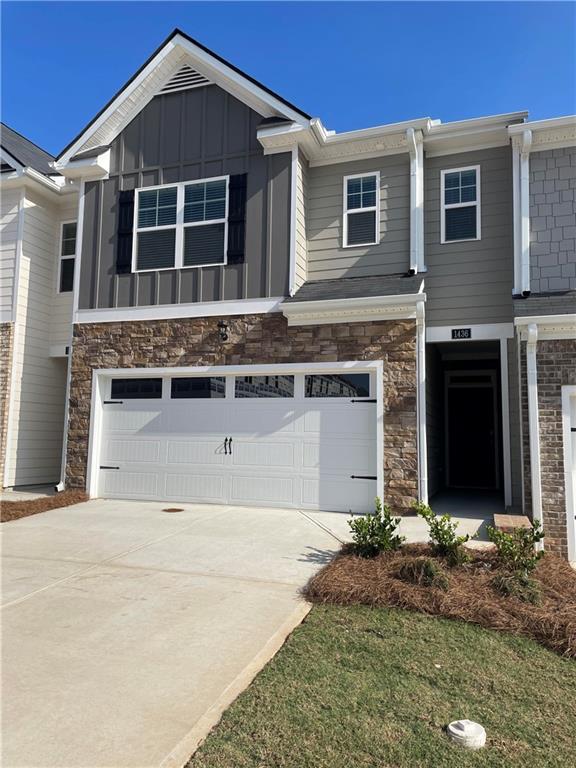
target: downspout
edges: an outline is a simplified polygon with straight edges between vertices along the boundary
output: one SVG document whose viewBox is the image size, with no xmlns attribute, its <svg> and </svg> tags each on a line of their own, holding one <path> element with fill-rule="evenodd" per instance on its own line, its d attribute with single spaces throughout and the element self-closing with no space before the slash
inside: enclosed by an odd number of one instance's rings
<svg viewBox="0 0 576 768">
<path fill-rule="evenodd" d="M 423 147 L 421 130 L 417 132 L 412 128 L 407 128 L 406 133 L 406 138 L 410 160 L 410 262 L 409 273 L 413 275 L 425 270 L 423 254 Z"/>
<path fill-rule="evenodd" d="M 417 410 L 418 432 L 418 454 L 419 500 L 426 504 L 428 503 L 428 479 L 427 456 L 426 413 L 426 358 L 425 335 L 425 308 L 424 301 L 418 301 L 416 305 L 417 359 Z"/>
<path fill-rule="evenodd" d="M 529 159 L 532 142 L 532 132 L 529 130 L 525 130 L 522 135 L 522 139 L 520 151 L 520 231 L 521 285 L 520 285 L 522 296 L 527 297 L 530 295 L 530 231 L 529 188 Z"/>
<path fill-rule="evenodd" d="M 513 193 L 513 232 L 514 254 L 514 281 L 513 296 L 520 296 L 522 292 L 522 253 L 521 230 L 520 195 L 520 147 L 517 139 L 514 138 L 512 144 L 512 171 Z"/>
<path fill-rule="evenodd" d="M 536 324 L 530 324 L 527 329 L 527 343 L 526 347 L 527 365 L 528 408 L 529 424 L 530 467 L 531 477 L 532 511 L 533 521 L 539 521 L 544 529 L 542 510 L 541 476 L 540 465 L 540 445 L 538 399 L 537 366 L 536 351 L 538 335 L 538 328 Z M 544 544 L 543 540 L 537 544 L 537 549 L 544 549 Z"/>
</svg>

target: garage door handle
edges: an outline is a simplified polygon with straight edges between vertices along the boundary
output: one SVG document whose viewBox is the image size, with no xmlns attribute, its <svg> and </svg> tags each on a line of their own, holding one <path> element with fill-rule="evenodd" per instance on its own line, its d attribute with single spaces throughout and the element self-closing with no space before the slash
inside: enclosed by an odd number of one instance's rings
<svg viewBox="0 0 576 768">
<path fill-rule="evenodd" d="M 229 441 L 228 445 L 229 449 L 229 454 L 232 455 L 232 437 L 229 437 Z"/>
<path fill-rule="evenodd" d="M 227 455 L 228 453 L 228 440 L 227 436 L 224 440 L 224 454 Z"/>
<path fill-rule="evenodd" d="M 351 479 L 356 479 L 373 480 L 377 480 L 377 477 L 375 476 L 362 476 L 350 475 Z"/>
</svg>

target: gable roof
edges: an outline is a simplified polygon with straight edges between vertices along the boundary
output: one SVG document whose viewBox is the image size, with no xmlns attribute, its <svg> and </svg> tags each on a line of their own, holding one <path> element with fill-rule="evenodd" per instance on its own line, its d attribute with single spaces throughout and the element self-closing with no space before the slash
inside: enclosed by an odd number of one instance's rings
<svg viewBox="0 0 576 768">
<path fill-rule="evenodd" d="M 4 123 L 0 123 L 0 146 L 10 157 L 23 167 L 29 167 L 45 175 L 54 175 L 55 171 L 49 164 L 55 160 L 53 156 Z M 5 164 L 10 165 L 9 159 L 6 157 Z"/>
<path fill-rule="evenodd" d="M 281 116 L 291 120 L 303 123 L 309 122 L 310 116 L 270 89 L 182 31 L 176 28 L 127 82 L 94 117 L 88 124 L 58 155 L 57 160 L 66 163 L 72 155 L 95 146 L 108 144 L 183 65 L 188 59 L 192 59 L 196 70 L 255 108 L 259 105 L 264 106 L 264 117 Z"/>
</svg>

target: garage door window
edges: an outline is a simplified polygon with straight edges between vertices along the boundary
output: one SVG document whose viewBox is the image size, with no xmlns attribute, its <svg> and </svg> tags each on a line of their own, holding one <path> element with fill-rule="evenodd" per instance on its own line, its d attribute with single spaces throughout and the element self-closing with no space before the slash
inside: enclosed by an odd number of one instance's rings
<svg viewBox="0 0 576 768">
<path fill-rule="evenodd" d="M 370 374 L 319 374 L 305 376 L 305 397 L 317 397 L 321 398 L 338 397 L 348 398 L 355 397 L 369 397 L 370 393 Z"/>
<path fill-rule="evenodd" d="M 268 398 L 272 397 L 281 398 L 290 398 L 294 396 L 294 376 L 285 376 L 278 375 L 274 376 L 246 376 L 236 377 L 235 382 L 235 398 Z"/>
<path fill-rule="evenodd" d="M 135 399 L 160 399 L 162 396 L 162 378 L 131 378 L 129 379 L 113 379 L 111 389 L 112 398 Z"/>
<path fill-rule="evenodd" d="M 171 399 L 203 399 L 225 398 L 225 377 L 190 377 L 188 378 L 174 378 L 171 382 Z"/>
</svg>

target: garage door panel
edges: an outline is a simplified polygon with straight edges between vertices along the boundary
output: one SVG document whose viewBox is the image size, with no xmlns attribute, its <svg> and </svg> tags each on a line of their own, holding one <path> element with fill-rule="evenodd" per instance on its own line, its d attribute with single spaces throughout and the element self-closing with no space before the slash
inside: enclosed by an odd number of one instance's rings
<svg viewBox="0 0 576 768">
<path fill-rule="evenodd" d="M 247 503 L 256 502 L 273 506 L 278 504 L 289 505 L 294 504 L 294 480 L 289 477 L 276 476 L 258 477 L 237 475 L 231 477 L 231 486 L 230 499 L 231 503 Z"/>
<path fill-rule="evenodd" d="M 127 462 L 125 461 L 140 463 L 159 463 L 161 456 L 161 449 L 162 445 L 161 441 L 153 441 L 138 439 L 105 439 L 103 443 L 103 448 L 102 459 L 107 462 Z"/>
<path fill-rule="evenodd" d="M 375 412 L 373 404 L 349 404 L 345 407 L 340 406 L 336 408 L 329 407 L 333 404 L 327 404 L 322 408 L 316 408 L 306 413 L 304 417 L 304 433 L 309 434 L 336 435 L 345 435 L 349 437 L 358 436 L 365 436 L 374 434 Z"/>
<path fill-rule="evenodd" d="M 292 443 L 266 442 L 249 443 L 236 441 L 233 444 L 232 464 L 236 467 L 251 466 L 261 466 L 272 467 L 293 468 L 295 459 L 295 448 Z"/>
<path fill-rule="evenodd" d="M 227 434 L 229 406 L 223 400 L 192 400 L 170 401 L 165 405 L 164 431 L 172 436 L 193 434 L 202 435 Z"/>
<path fill-rule="evenodd" d="M 355 514 L 363 514 L 374 510 L 374 502 L 376 495 L 376 481 L 354 480 L 336 477 L 331 477 L 321 484 L 310 478 L 303 478 L 302 485 L 302 507 L 329 511 L 353 512 Z"/>
<path fill-rule="evenodd" d="M 103 470 L 102 475 L 103 475 L 102 482 L 104 495 L 114 496 L 139 497 L 144 499 L 153 498 L 159 495 L 160 489 L 159 490 L 158 474 L 147 472 L 138 472 L 111 470 Z"/>
<path fill-rule="evenodd" d="M 345 443 L 324 441 L 320 444 L 306 441 L 303 446 L 303 465 L 305 469 L 315 469 L 321 471 L 340 470 L 349 474 L 359 473 L 369 474 L 373 471 L 376 446 L 374 441 L 352 442 Z"/>
<path fill-rule="evenodd" d="M 223 444 L 223 440 L 218 438 L 211 440 L 179 441 L 167 440 L 167 464 L 186 464 L 190 465 L 207 464 L 219 466 L 223 464 L 225 457 Z"/>
<path fill-rule="evenodd" d="M 108 410 L 109 406 L 105 407 L 103 423 L 104 429 L 114 432 L 125 432 L 143 434 L 151 434 L 163 432 L 163 414 L 160 409 L 134 410 L 130 409 L 120 410 L 117 405 L 114 410 Z"/>
<path fill-rule="evenodd" d="M 287 409 L 285 405 L 278 405 L 264 398 L 247 401 L 242 399 L 235 400 L 234 408 L 230 410 L 227 420 L 226 429 L 226 434 L 259 437 L 271 434 L 292 434 L 296 432 L 299 415 L 295 409 Z"/>
<path fill-rule="evenodd" d="M 190 498 L 200 501 L 211 501 L 214 503 L 225 503 L 226 498 L 225 487 L 225 478 L 219 475 L 198 472 L 194 475 L 188 474 L 176 474 L 170 473 L 166 475 L 166 480 L 165 485 L 167 498 L 183 501 Z"/>
</svg>

